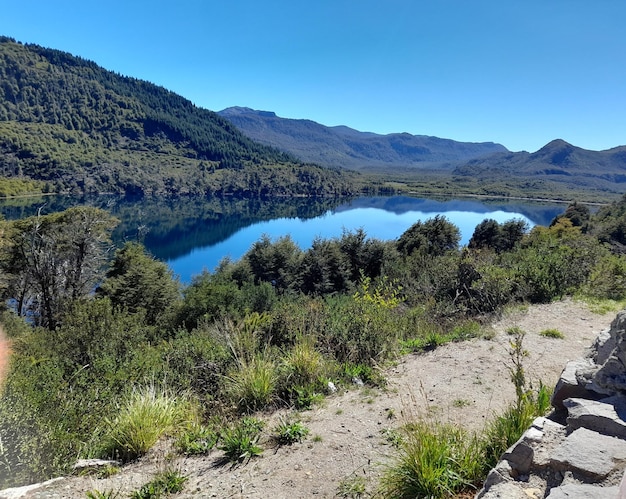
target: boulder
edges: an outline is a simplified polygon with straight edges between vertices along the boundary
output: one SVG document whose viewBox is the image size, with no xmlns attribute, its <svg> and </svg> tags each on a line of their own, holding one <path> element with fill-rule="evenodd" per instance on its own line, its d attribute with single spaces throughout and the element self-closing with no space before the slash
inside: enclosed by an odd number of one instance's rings
<svg viewBox="0 0 626 499">
<path fill-rule="evenodd" d="M 602 434 L 626 439 L 626 396 L 622 395 L 618 395 L 597 401 L 577 398 L 567 399 L 563 402 L 568 411 L 567 426 L 573 430 L 583 427 Z"/>
</svg>

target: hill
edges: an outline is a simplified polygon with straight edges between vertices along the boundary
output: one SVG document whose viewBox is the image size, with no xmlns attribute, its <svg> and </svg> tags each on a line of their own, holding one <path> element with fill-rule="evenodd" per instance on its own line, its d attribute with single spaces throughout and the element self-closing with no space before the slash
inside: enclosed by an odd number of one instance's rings
<svg viewBox="0 0 626 499">
<path fill-rule="evenodd" d="M 95 63 L 60 51 L 29 44 L 22 44 L 6 37 L 0 37 L 0 177 L 44 181 L 46 190 L 89 192 L 122 192 L 128 194 L 239 194 L 260 196 L 279 195 L 313 195 L 346 194 L 352 190 L 352 179 L 349 174 L 305 164 L 289 155 L 253 141 L 241 133 L 229 122 L 213 112 L 197 107 L 187 99 L 154 84 L 107 71 Z"/>
<path fill-rule="evenodd" d="M 328 127 L 310 120 L 281 118 L 272 112 L 255 110 L 243 107 L 230 107 L 217 113 L 228 119 L 247 136 L 264 144 L 275 147 L 303 160 L 327 166 L 348 168 L 352 169 L 387 170 L 398 168 L 419 168 L 452 169 L 454 164 L 498 152 L 507 152 L 506 148 L 502 145 L 489 142 L 485 143 L 468 143 L 422 135 L 413 135 L 406 133 L 397 133 L 385 135 L 358 131 L 345 126 Z"/>
<path fill-rule="evenodd" d="M 522 152 L 499 153 L 483 158 L 474 159 L 454 170 L 453 174 L 458 177 L 469 177 L 476 181 L 496 181 L 500 180 L 519 181 L 526 179 L 534 184 L 553 185 L 571 189 L 584 188 L 607 192 L 622 193 L 626 192 L 626 145 L 603 151 L 590 151 L 572 145 L 560 139 L 552 141 L 534 153 Z"/>
</svg>

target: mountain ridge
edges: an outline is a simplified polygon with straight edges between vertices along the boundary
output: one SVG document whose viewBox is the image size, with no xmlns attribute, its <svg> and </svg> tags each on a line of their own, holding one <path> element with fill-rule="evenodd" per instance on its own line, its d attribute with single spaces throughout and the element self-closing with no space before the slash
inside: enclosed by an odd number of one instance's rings
<svg viewBox="0 0 626 499">
<path fill-rule="evenodd" d="M 503 145 L 490 142 L 474 143 L 423 135 L 413 135 L 405 132 L 393 133 L 383 135 L 370 132 L 364 132 L 342 125 L 329 127 L 307 119 L 281 118 L 271 111 L 260 111 L 245 107 L 237 106 L 218 111 L 219 115 L 230 120 L 242 133 L 259 142 L 277 148 L 305 161 L 333 167 L 340 167 L 359 170 L 397 167 L 406 168 L 422 168 L 451 169 L 453 164 L 494 153 L 508 151 Z"/>
<path fill-rule="evenodd" d="M 347 173 L 304 164 L 293 156 L 253 141 L 238 131 L 231 123 L 214 112 L 195 106 L 191 101 L 164 88 L 139 79 L 123 76 L 100 67 L 95 63 L 68 53 L 31 44 L 23 44 L 7 37 L 0 37 L 0 176 L 43 181 L 48 191 L 85 193 L 112 192 L 136 195 L 233 194 L 250 196 L 343 195 L 352 192 L 354 179 Z"/>
</svg>

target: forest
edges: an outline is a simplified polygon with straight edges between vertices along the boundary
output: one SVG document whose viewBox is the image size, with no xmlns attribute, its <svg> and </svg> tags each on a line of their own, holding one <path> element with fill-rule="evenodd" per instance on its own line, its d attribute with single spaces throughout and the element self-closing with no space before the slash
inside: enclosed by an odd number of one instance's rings
<svg viewBox="0 0 626 499">
<path fill-rule="evenodd" d="M 166 264 L 153 258 L 138 242 L 128 242 L 116 251 L 109 240 L 118 220 L 98 207 L 74 207 L 58 213 L 2 222 L 0 245 L 1 291 L 5 307 L 0 318 L 12 348 L 10 370 L 0 400 L 0 488 L 65 473 L 77 457 L 113 457 L 127 463 L 144 454 L 163 434 L 176 437 L 181 452 L 200 453 L 217 446 L 235 461 L 260 453 L 254 437 L 254 416 L 278 408 L 307 409 L 328 395 L 329 386 L 349 386 L 355 377 L 376 387 L 385 384 L 382 368 L 404 353 L 424 351 L 452 341 L 462 341 L 482 334 L 482 325 L 511 305 L 549 302 L 571 294 L 591 300 L 623 300 L 626 296 L 626 197 L 594 214 L 583 204 L 573 203 L 547 227 L 528 228 L 520 219 L 501 223 L 487 219 L 478 225 L 467 247 L 459 247 L 459 229 L 442 216 L 417 222 L 396 240 L 380 241 L 359 230 L 331 239 L 318 238 L 309 249 L 302 250 L 288 237 L 257 240 L 239 261 L 223 260 L 214 272 L 203 272 L 185 287 L 175 279 Z M 478 483 L 515 434 L 493 436 L 481 447 L 482 467 L 464 481 L 465 486 Z M 545 394 L 524 394 L 514 413 L 519 431 L 538 406 L 545 410 Z"/>
<path fill-rule="evenodd" d="M 108 71 L 94 63 L 67 53 L 30 44 L 22 44 L 6 37 L 0 37 L 0 176 L 4 179 L 0 186 L 0 195 L 16 195 L 28 192 L 67 192 L 77 194 L 110 192 L 132 195 L 176 196 L 181 195 L 235 195 L 251 197 L 287 196 L 333 196 L 351 194 L 365 185 L 355 174 L 303 163 L 292 156 L 248 139 L 226 120 L 213 112 L 196 106 L 187 99 L 154 84 Z"/>
</svg>

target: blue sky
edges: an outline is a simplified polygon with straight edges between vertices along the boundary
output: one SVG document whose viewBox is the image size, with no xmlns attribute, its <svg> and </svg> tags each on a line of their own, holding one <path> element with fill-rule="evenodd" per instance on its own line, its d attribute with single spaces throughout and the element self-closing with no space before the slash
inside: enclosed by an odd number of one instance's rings
<svg viewBox="0 0 626 499">
<path fill-rule="evenodd" d="M 234 105 L 274 111 L 281 117 L 311 119 L 326 125 L 346 125 L 360 130 L 381 133 L 406 132 L 461 140 L 499 142 L 512 150 L 534 151 L 557 137 L 584 148 L 598 150 L 626 144 L 626 3 L 622 0 L 377 0 L 318 0 L 309 2 L 274 0 L 112 0 L 104 1 L 6 0 L 0 12 L 0 34 L 77 54 L 122 74 L 145 79 L 184 95 L 197 105 L 216 111 Z"/>
</svg>

